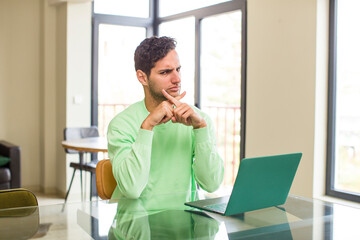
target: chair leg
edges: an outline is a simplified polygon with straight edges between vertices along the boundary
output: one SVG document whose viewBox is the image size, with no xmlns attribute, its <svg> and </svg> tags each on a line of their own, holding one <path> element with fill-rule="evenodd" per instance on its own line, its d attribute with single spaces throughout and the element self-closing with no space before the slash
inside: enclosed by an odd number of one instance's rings
<svg viewBox="0 0 360 240">
<path fill-rule="evenodd" d="M 74 167 L 74 169 L 71 180 L 68 190 L 65 197 L 65 202 L 63 203 L 66 203 L 69 193 L 71 188 L 75 173 L 76 169 Z"/>
<path fill-rule="evenodd" d="M 82 167 L 84 163 L 84 152 L 79 152 L 79 156 L 80 170 L 79 168 L 80 172 L 80 181 L 81 187 L 80 185 L 81 189 L 81 200 L 83 203 L 83 191 L 82 176 Z"/>
<path fill-rule="evenodd" d="M 93 196 L 97 196 L 96 182 L 96 178 L 95 173 L 92 173 L 91 171 L 90 186 L 90 201 L 91 201 Z"/>
<path fill-rule="evenodd" d="M 84 201 L 83 198 L 83 190 L 82 175 L 82 170 L 80 167 L 79 171 L 80 169 L 80 183 L 81 187 L 80 185 L 81 189 L 81 201 L 83 202 Z"/>
<path fill-rule="evenodd" d="M 90 202 L 92 199 L 93 191 L 92 186 L 93 188 L 93 173 L 90 173 Z"/>
</svg>

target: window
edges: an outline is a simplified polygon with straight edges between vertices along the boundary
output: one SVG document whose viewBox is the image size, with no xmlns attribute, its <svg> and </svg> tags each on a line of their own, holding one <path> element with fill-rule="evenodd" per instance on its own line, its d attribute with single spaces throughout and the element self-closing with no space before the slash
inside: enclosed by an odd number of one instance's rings
<svg viewBox="0 0 360 240">
<path fill-rule="evenodd" d="M 240 159 L 245 156 L 245 145 L 243 140 L 245 135 L 246 65 L 246 0 L 237 0 L 187 1 L 188 4 L 173 5 L 169 1 L 155 0 L 149 0 L 149 14 L 132 14 L 130 9 L 126 14 L 121 12 L 117 2 L 108 0 L 106 6 L 96 5 L 101 0 L 95 0 L 93 18 L 94 25 L 93 29 L 93 86 L 92 125 L 98 125 L 101 135 L 105 135 L 109 121 L 118 113 L 131 104 L 143 98 L 143 91 L 141 85 L 137 81 L 133 65 L 133 54 L 137 45 L 147 36 L 157 35 L 174 37 L 177 41 L 177 51 L 180 58 L 182 77 L 182 89 L 188 93 L 183 101 L 197 106 L 210 115 L 215 125 L 219 152 L 225 162 L 225 178 L 223 186 L 232 186 L 235 179 Z M 138 0 L 139 5 L 144 3 Z"/>
<path fill-rule="evenodd" d="M 329 79 L 329 105 L 328 146 L 327 194 L 337 197 L 360 202 L 360 123 L 360 108 L 357 106 L 360 101 L 360 70 L 358 66 L 360 65 L 360 31 L 357 26 L 360 21 L 360 17 L 356 11 L 360 6 L 360 2 L 356 0 L 330 0 L 330 46 Z"/>
<path fill-rule="evenodd" d="M 133 0 L 129 1 L 109 0 L 96 0 L 98 1 L 94 1 L 94 13 L 101 14 L 118 15 L 136 17 L 141 17 L 145 18 L 149 17 L 149 0 Z"/>
<path fill-rule="evenodd" d="M 201 22 L 202 29 L 201 34 L 201 64 L 200 68 L 201 96 L 201 108 L 210 115 L 216 125 L 218 150 L 224 161 L 225 173 L 224 185 L 228 186 L 232 186 L 235 180 L 238 168 L 240 152 L 240 129 L 241 77 L 241 22 L 242 16 L 241 11 L 235 11 L 205 18 Z"/>
<path fill-rule="evenodd" d="M 179 43 L 177 48 L 182 66 L 182 88 L 189 93 L 188 89 L 194 89 L 193 102 L 209 115 L 213 121 L 215 126 L 219 153 L 224 160 L 225 174 L 222 191 L 232 187 L 237 173 L 239 162 L 239 156 L 244 151 L 240 151 L 241 97 L 245 91 L 241 91 L 241 76 L 245 66 L 241 61 L 243 52 L 245 53 L 242 42 L 242 33 L 243 9 L 239 8 L 236 12 L 234 8 L 229 11 L 220 11 L 213 13 L 200 13 L 196 11 L 182 13 L 178 16 L 160 18 L 159 35 L 165 35 L 173 37 L 177 39 Z M 189 98 L 186 102 L 191 102 Z M 214 10 L 215 7 L 210 7 Z"/>
<path fill-rule="evenodd" d="M 148 35 L 152 32 L 152 21 L 149 15 L 149 11 L 145 14 L 133 14 L 136 16 L 124 16 L 126 14 L 131 15 L 133 10 L 136 9 L 136 5 L 130 4 L 125 7 L 121 6 L 125 3 L 123 2 L 108 0 L 106 1 L 98 0 L 93 2 L 93 33 L 92 66 L 92 108 L 91 125 L 98 126 L 100 135 L 104 136 L 107 131 L 108 124 L 114 116 L 125 108 L 130 104 L 142 99 L 142 89 L 137 80 L 134 69 L 133 56 L 135 50 L 138 44 Z M 137 0 L 136 3 L 141 4 L 149 9 L 149 0 Z M 128 9 L 126 13 L 122 12 L 124 9 Z M 126 91 L 121 87 L 126 85 Z M 115 13 L 124 15 L 110 15 Z M 144 15 L 143 18 L 138 16 Z"/>
<path fill-rule="evenodd" d="M 161 36 L 166 35 L 175 38 L 177 42 L 176 51 L 178 52 L 181 66 L 182 86 L 182 90 L 186 90 L 186 95 L 183 99 L 183 101 L 194 105 L 194 101 L 195 97 L 194 93 L 195 69 L 194 70 L 195 62 L 195 21 L 194 17 L 190 17 L 181 19 L 163 23 L 159 27 L 159 35 Z"/>
<path fill-rule="evenodd" d="M 174 1 L 164 0 L 159 0 L 160 12 L 160 17 L 162 17 L 176 14 L 196 9 L 202 8 L 208 6 L 214 5 L 223 2 L 231 1 L 229 0 L 182 0 L 181 3 L 174 4 Z"/>
<path fill-rule="evenodd" d="M 98 120 L 99 118 L 98 127 L 100 132 L 103 133 L 107 132 L 107 127 L 115 112 L 116 113 L 133 103 L 142 99 L 143 91 L 134 73 L 133 53 L 138 43 L 142 41 L 146 36 L 146 28 L 105 24 L 99 24 L 99 38 L 98 51 L 99 55 L 98 70 L 98 80 L 101 84 L 98 85 Z M 126 86 L 126 88 L 122 88 L 118 86 Z"/>
</svg>

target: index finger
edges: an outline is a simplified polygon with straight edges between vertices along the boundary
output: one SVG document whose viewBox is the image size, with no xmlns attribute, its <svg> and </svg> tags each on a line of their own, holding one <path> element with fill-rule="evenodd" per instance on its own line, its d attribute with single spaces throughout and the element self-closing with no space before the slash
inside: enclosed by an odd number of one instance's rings
<svg viewBox="0 0 360 240">
<path fill-rule="evenodd" d="M 174 98 L 163 89 L 162 88 L 162 92 L 165 97 L 173 104 L 177 107 L 182 103 L 179 100 L 183 98 L 184 97 L 186 93 L 185 91 L 181 94 Z"/>
</svg>

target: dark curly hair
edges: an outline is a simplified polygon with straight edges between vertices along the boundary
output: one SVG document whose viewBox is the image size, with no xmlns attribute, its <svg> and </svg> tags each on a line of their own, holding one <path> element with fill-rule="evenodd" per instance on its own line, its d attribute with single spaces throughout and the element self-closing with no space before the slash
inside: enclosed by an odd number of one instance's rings
<svg viewBox="0 0 360 240">
<path fill-rule="evenodd" d="M 141 42 L 139 46 L 136 48 L 134 56 L 135 66 L 135 70 L 141 70 L 149 77 L 151 70 L 155 65 L 155 63 L 166 56 L 171 50 L 175 49 L 176 45 L 175 39 L 168 37 L 162 36 L 164 37 L 160 37 L 152 36 L 154 37 L 147 38 Z"/>
</svg>

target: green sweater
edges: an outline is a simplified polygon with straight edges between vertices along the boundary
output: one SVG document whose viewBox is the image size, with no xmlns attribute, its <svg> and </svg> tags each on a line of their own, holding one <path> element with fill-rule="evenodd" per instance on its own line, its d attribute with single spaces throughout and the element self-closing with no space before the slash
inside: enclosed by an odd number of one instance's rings
<svg viewBox="0 0 360 240">
<path fill-rule="evenodd" d="M 194 191 L 196 188 L 195 180 L 200 187 L 209 192 L 215 191 L 220 185 L 223 179 L 224 170 L 222 160 L 217 152 L 215 132 L 211 121 L 209 117 L 198 109 L 193 107 L 205 120 L 208 126 L 204 128 L 194 129 L 190 126 L 186 126 L 182 124 L 169 122 L 154 127 L 152 131 L 140 129 L 142 123 L 149 113 L 143 100 L 130 106 L 113 118 L 109 125 L 107 134 L 108 142 L 108 151 L 112 164 L 113 174 L 117 182 L 117 186 L 114 191 L 112 199 L 118 198 L 122 196 L 129 198 L 135 198 L 157 194 L 176 192 Z"/>
</svg>

